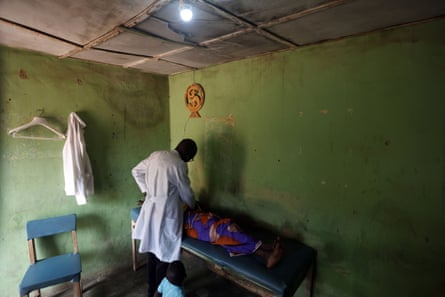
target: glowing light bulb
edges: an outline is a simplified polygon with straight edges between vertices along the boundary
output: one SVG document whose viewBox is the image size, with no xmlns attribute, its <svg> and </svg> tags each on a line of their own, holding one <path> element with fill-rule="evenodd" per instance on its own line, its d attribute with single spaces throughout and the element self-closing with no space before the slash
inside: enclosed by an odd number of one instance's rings
<svg viewBox="0 0 445 297">
<path fill-rule="evenodd" d="M 191 8 L 187 5 L 183 5 L 183 6 L 180 11 L 180 15 L 182 20 L 186 22 L 190 21 L 192 19 L 193 15 Z"/>
</svg>

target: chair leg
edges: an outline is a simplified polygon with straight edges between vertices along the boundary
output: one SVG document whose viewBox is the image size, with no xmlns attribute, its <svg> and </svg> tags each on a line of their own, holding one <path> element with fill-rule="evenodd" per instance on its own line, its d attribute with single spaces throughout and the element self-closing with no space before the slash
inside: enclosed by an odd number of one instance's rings
<svg viewBox="0 0 445 297">
<path fill-rule="evenodd" d="M 82 297 L 82 293 L 80 280 L 79 282 L 73 282 L 73 296 L 76 297 Z"/>
<path fill-rule="evenodd" d="M 132 257 L 133 271 L 136 271 L 137 258 L 136 247 L 136 240 L 132 238 Z M 135 222 L 133 221 L 131 221 L 131 233 L 132 235 L 135 226 Z"/>
</svg>

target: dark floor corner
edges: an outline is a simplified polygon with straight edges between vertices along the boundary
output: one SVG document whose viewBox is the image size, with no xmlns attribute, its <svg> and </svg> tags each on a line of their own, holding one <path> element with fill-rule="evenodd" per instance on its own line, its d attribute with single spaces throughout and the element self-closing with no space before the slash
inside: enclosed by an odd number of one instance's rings
<svg viewBox="0 0 445 297">
<path fill-rule="evenodd" d="M 182 259 L 186 267 L 187 274 L 187 278 L 184 286 L 187 297 L 252 297 L 258 296 L 210 271 L 203 260 L 187 253 L 183 253 Z M 84 280 L 83 287 L 83 297 L 146 297 L 147 288 L 146 279 L 146 267 L 142 266 L 135 273 L 129 265 L 127 270 L 120 271 L 109 275 L 99 276 L 93 280 Z M 72 292 L 70 287 L 66 290 L 51 297 L 72 297 Z"/>
</svg>

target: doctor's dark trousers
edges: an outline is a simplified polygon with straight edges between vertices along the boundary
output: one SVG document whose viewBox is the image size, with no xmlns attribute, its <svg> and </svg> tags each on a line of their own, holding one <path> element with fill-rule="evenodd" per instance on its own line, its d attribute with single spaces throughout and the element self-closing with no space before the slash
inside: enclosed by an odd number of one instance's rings
<svg viewBox="0 0 445 297">
<path fill-rule="evenodd" d="M 148 255 L 147 261 L 148 273 L 148 297 L 153 297 L 158 287 L 162 280 L 166 275 L 167 270 L 169 263 L 160 261 L 155 255 L 155 254 L 149 252 Z"/>
</svg>

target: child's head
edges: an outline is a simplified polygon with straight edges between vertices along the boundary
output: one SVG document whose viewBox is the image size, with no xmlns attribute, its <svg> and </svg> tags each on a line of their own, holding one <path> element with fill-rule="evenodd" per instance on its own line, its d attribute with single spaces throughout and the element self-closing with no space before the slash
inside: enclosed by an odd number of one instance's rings
<svg viewBox="0 0 445 297">
<path fill-rule="evenodd" d="M 173 284 L 177 286 L 181 286 L 183 282 L 186 277 L 186 273 L 185 268 L 182 262 L 180 261 L 175 261 L 171 263 L 170 263 L 167 270 L 166 276 L 169 281 Z"/>
</svg>

